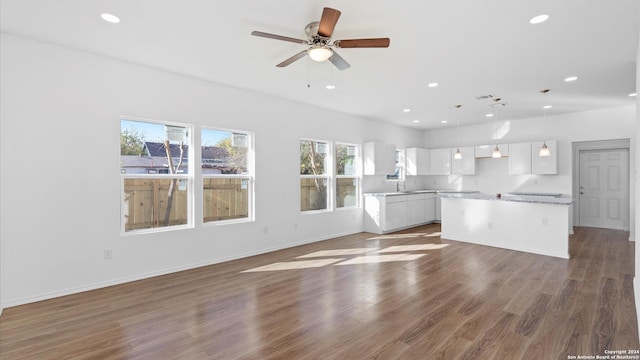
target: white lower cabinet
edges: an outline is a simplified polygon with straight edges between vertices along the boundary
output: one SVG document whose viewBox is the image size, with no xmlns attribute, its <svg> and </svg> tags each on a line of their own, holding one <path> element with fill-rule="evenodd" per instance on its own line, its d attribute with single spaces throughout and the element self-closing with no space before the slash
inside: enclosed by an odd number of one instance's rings
<svg viewBox="0 0 640 360">
<path fill-rule="evenodd" d="M 425 218 L 426 222 L 432 222 L 436 220 L 436 199 L 435 194 L 431 193 L 425 195 Z"/>
<path fill-rule="evenodd" d="M 418 224 L 425 222 L 425 194 L 409 194 L 407 201 L 407 218 L 408 222 L 407 225 Z"/>
<path fill-rule="evenodd" d="M 399 196 L 387 196 L 385 202 L 384 221 L 382 229 L 385 231 L 402 228 L 408 225 L 408 220 L 407 195 L 401 195 Z"/>
<path fill-rule="evenodd" d="M 431 193 L 423 194 L 391 195 L 390 196 L 365 194 L 365 210 L 364 231 L 381 234 L 432 222 L 435 220 L 435 194 Z"/>
</svg>

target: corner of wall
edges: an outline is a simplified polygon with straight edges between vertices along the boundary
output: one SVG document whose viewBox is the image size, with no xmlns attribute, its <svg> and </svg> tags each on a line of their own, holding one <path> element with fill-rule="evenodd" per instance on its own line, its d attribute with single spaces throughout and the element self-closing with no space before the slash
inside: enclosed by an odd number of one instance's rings
<svg viewBox="0 0 640 360">
<path fill-rule="evenodd" d="M 636 156 L 636 171 L 634 175 L 634 180 L 636 187 L 635 200 L 636 204 L 635 221 L 634 238 L 640 238 L 639 234 L 640 212 L 640 183 L 637 172 L 638 172 L 638 165 L 640 157 L 640 146 L 637 145 L 640 140 L 640 97 L 636 97 L 636 129 L 635 134 L 636 142 L 636 148 L 635 152 Z M 640 273 L 640 246 L 635 245 L 635 265 L 634 288 L 634 294 L 636 309 L 636 315 L 639 329 L 640 327 L 640 316 L 638 316 L 638 311 L 640 308 L 640 298 L 639 294 L 640 286 L 640 279 L 637 278 Z M 636 91 L 640 86 L 640 38 L 639 38 L 636 57 Z M 638 10 L 638 19 L 640 19 L 640 7 Z"/>
</svg>

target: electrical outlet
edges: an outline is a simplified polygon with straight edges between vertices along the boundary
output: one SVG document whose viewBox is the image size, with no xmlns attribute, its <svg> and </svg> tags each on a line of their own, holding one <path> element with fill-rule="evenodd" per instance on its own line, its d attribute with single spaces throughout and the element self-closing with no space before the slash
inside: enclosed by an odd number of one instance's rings
<svg viewBox="0 0 640 360">
<path fill-rule="evenodd" d="M 548 218 L 542 218 L 542 224 L 543 226 L 547 226 L 548 224 Z"/>
<path fill-rule="evenodd" d="M 492 230 L 493 228 L 493 223 L 492 222 L 488 222 L 488 229 Z"/>
<path fill-rule="evenodd" d="M 297 230 L 298 228 L 298 223 L 296 222 L 294 222 L 293 225 L 294 230 Z"/>
<path fill-rule="evenodd" d="M 104 260 L 109 260 L 113 258 L 113 254 L 112 249 L 104 249 L 103 254 Z"/>
<path fill-rule="evenodd" d="M 263 229 L 264 236 L 265 235 L 269 234 L 268 233 L 268 228 L 266 225 Z"/>
</svg>

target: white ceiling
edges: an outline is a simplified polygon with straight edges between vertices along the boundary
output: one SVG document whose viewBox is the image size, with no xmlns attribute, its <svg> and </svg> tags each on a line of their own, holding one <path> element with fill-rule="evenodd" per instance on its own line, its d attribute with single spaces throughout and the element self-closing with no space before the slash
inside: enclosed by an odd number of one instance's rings
<svg viewBox="0 0 640 360">
<path fill-rule="evenodd" d="M 4 32 L 142 64 L 211 81 L 403 126 L 428 129 L 493 121 L 484 115 L 492 111 L 489 100 L 476 100 L 477 96 L 492 93 L 509 104 L 498 111 L 497 120 L 542 116 L 542 104 L 553 104 L 548 114 L 568 113 L 598 108 L 635 104 L 635 99 L 627 95 L 635 91 L 635 60 L 638 43 L 639 5 L 638 0 L 527 0 L 450 0 L 446 1 L 384 0 L 317 1 L 283 0 L 260 1 L 238 0 L 225 1 L 203 0 L 0 0 L 1 28 Z M 318 21 L 325 5 L 343 12 L 333 34 L 333 40 L 368 37 L 391 37 L 391 46 L 386 49 L 338 49 L 339 54 L 353 66 L 341 72 L 328 62 L 317 64 L 306 57 L 285 68 L 275 68 L 276 64 L 304 49 L 304 45 L 251 36 L 253 29 L 305 40 L 304 28 L 309 22 Z M 104 12 L 114 13 L 122 19 L 119 24 L 107 24 L 98 16 Z M 532 26 L 528 19 L 543 13 L 551 15 L 547 22 Z M 562 80 L 572 74 L 580 78 L 568 84 Z M 333 91 L 324 88 L 331 81 L 336 85 Z M 539 93 L 544 87 L 552 90 L 546 96 Z M 438 88 L 428 88 L 429 82 L 439 82 Z M 456 111 L 454 104 L 464 105 Z"/>
</svg>

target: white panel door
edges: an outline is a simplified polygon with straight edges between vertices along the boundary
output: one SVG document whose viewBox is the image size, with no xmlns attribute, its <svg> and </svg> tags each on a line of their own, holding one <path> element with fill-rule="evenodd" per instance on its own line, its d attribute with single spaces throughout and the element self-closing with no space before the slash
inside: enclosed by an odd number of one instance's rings
<svg viewBox="0 0 640 360">
<path fill-rule="evenodd" d="M 580 151 L 580 225 L 584 226 L 628 230 L 629 226 L 629 154 L 628 149 L 614 149 L 612 150 L 596 150 Z"/>
</svg>

